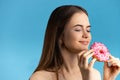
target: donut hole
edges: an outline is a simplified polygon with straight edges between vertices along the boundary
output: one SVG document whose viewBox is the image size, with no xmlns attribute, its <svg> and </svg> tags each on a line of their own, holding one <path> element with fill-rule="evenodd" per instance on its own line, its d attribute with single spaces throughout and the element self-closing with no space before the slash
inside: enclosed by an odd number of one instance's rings
<svg viewBox="0 0 120 80">
<path fill-rule="evenodd" d="M 104 54 L 104 51 L 103 50 L 99 50 L 100 53 L 103 54 Z"/>
</svg>

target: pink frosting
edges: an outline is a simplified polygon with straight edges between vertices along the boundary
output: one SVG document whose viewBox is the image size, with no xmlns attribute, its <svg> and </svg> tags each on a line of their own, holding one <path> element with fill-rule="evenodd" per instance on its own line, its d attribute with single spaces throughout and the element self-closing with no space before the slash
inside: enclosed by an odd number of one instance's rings
<svg viewBox="0 0 120 80">
<path fill-rule="evenodd" d="M 90 49 L 93 49 L 94 50 L 94 54 L 93 57 L 97 58 L 98 61 L 107 61 L 109 58 L 109 54 L 110 54 L 106 46 L 103 44 L 99 42 L 95 42 L 91 45 Z"/>
</svg>

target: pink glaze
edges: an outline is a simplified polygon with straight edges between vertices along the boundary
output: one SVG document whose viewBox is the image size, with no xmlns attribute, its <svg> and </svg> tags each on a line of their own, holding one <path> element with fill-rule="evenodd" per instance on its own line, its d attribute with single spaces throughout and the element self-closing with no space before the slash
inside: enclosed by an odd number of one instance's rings
<svg viewBox="0 0 120 80">
<path fill-rule="evenodd" d="M 94 50 L 94 54 L 93 57 L 94 57 L 99 61 L 103 61 L 103 62 L 108 60 L 109 58 L 109 54 L 110 54 L 106 46 L 103 44 L 99 42 L 95 42 L 91 45 L 90 49 L 93 49 Z"/>
</svg>

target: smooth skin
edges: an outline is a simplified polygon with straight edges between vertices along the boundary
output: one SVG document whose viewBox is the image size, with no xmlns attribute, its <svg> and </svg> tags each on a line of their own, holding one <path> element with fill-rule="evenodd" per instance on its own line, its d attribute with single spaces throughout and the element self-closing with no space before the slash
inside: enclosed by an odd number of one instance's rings
<svg viewBox="0 0 120 80">
<path fill-rule="evenodd" d="M 59 80 L 101 80 L 101 76 L 99 71 L 94 68 L 94 64 L 96 61 L 96 59 L 94 57 L 89 63 L 88 61 L 93 55 L 93 50 L 88 50 L 88 46 L 89 46 L 91 40 L 90 25 L 88 17 L 85 13 L 81 12 L 77 13 L 75 13 L 70 20 L 65 26 L 65 27 L 64 31 L 59 40 L 59 46 L 64 62 L 64 63 L 60 69 L 59 72 Z M 115 80 L 115 77 L 120 73 L 116 70 L 119 70 L 120 66 L 118 64 L 118 60 L 117 62 L 115 58 L 110 57 L 109 63 L 110 62 L 113 67 L 114 65 L 115 71 L 113 74 L 112 69 L 112 68 L 107 65 L 108 62 L 105 63 L 104 68 L 104 80 Z M 33 74 L 30 79 L 31 80 L 56 80 L 56 76 L 54 72 L 50 72 L 46 71 L 42 70 L 44 71 L 38 71 Z M 119 63 L 120 65 L 120 60 Z M 118 68 L 115 67 L 117 66 Z"/>
<path fill-rule="evenodd" d="M 104 62 L 104 80 L 115 80 L 118 74 L 120 74 L 120 60 L 119 59 L 114 57 L 115 56 L 110 55 L 110 59 L 106 62 Z"/>
<path fill-rule="evenodd" d="M 89 65 L 88 60 L 93 54 L 93 50 L 88 50 L 88 47 L 91 40 L 90 25 L 88 18 L 86 14 L 81 12 L 82 13 L 77 13 L 73 15 L 71 19 L 65 27 L 63 34 L 61 37 L 60 42 L 59 40 L 61 53 L 63 55 L 64 63 L 64 64 L 62 68 L 63 71 L 62 71 L 64 75 L 63 78 L 65 80 L 100 80 L 100 74 L 97 70 L 93 68 L 94 62 L 97 60 L 93 59 L 90 63 Z M 96 76 L 95 78 L 93 74 L 97 75 Z M 65 46 L 60 46 L 63 45 Z"/>
</svg>

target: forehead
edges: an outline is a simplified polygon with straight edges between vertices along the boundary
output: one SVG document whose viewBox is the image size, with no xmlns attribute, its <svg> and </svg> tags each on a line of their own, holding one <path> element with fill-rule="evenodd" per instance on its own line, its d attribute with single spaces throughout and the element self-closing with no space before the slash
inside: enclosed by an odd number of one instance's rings
<svg viewBox="0 0 120 80">
<path fill-rule="evenodd" d="M 81 12 L 77 13 L 75 13 L 70 19 L 68 23 L 65 25 L 70 27 L 71 26 L 73 26 L 77 24 L 85 26 L 89 26 L 90 25 L 88 17 L 85 13 Z"/>
</svg>

